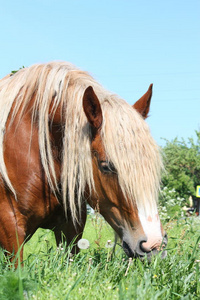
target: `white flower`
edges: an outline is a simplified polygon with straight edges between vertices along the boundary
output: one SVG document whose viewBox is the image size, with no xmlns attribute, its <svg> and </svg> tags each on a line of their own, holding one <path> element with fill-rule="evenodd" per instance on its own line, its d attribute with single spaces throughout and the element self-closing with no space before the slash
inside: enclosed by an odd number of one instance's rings
<svg viewBox="0 0 200 300">
<path fill-rule="evenodd" d="M 63 251 L 64 249 L 60 244 L 58 248 L 57 246 L 57 251 Z"/>
<path fill-rule="evenodd" d="M 86 239 L 80 239 L 77 244 L 77 245 L 79 248 L 80 249 L 88 249 L 90 245 L 89 241 Z"/>
<path fill-rule="evenodd" d="M 107 240 L 105 247 L 107 248 L 111 248 L 115 245 L 114 244 L 111 240 Z"/>
</svg>

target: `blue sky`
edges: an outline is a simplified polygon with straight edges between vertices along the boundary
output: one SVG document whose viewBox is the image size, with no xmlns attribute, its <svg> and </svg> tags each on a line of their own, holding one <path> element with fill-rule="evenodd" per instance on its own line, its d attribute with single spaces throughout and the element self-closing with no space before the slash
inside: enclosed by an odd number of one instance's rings
<svg viewBox="0 0 200 300">
<path fill-rule="evenodd" d="M 84 70 L 88 71 L 107 89 L 119 95 L 132 105 L 144 93 L 145 93 L 150 83 L 154 83 L 154 88 L 150 116 L 148 122 L 153 136 L 159 145 L 166 144 L 161 138 L 171 140 L 176 137 L 186 139 L 194 135 L 195 130 L 200 129 L 200 0 L 185 1 L 175 0 L 162 1 L 106 0 L 61 0 L 39 0 L 13 1 L 1 1 L 0 20 L 0 31 L 1 37 L 0 50 L 0 77 L 4 76 L 12 70 L 15 70 L 22 66 L 28 66 L 35 63 L 56 60 L 69 61 Z"/>
</svg>

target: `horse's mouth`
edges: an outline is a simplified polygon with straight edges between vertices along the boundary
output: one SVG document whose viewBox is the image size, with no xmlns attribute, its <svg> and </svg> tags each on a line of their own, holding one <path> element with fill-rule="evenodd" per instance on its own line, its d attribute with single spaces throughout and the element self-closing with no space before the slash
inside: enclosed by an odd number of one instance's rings
<svg viewBox="0 0 200 300">
<path fill-rule="evenodd" d="M 124 241 L 123 240 L 122 246 L 125 253 L 126 253 L 128 257 L 135 257 L 135 253 L 133 252 L 128 244 L 129 243 L 127 243 Z"/>
</svg>

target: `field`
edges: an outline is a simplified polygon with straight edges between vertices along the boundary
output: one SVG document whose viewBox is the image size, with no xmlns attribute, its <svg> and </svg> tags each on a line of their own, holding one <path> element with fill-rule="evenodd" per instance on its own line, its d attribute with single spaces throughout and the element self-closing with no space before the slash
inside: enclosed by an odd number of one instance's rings
<svg viewBox="0 0 200 300">
<path fill-rule="evenodd" d="M 45 300 L 58 299 L 62 300 L 67 299 L 140 299 L 144 300 L 153 299 L 200 299 L 200 282 L 199 278 L 200 274 L 199 268 L 200 262 L 200 218 L 196 217 L 182 218 L 165 224 L 165 228 L 168 233 L 169 240 L 168 247 L 168 256 L 163 260 L 158 256 L 153 258 L 152 262 L 136 260 L 130 261 L 125 255 L 119 244 L 117 246 L 114 254 L 112 248 L 106 248 L 107 239 L 114 241 L 114 233 L 101 217 L 94 215 L 93 217 L 89 216 L 85 230 L 84 237 L 90 241 L 90 247 L 85 250 L 81 250 L 80 254 L 75 257 L 71 258 L 68 250 L 56 247 L 54 237 L 51 231 L 47 230 L 38 230 L 32 238 L 25 246 L 24 267 L 14 270 L 13 265 L 9 265 L 3 251 L 0 249 L 0 300 L 7 300 L 30 299 Z"/>
</svg>

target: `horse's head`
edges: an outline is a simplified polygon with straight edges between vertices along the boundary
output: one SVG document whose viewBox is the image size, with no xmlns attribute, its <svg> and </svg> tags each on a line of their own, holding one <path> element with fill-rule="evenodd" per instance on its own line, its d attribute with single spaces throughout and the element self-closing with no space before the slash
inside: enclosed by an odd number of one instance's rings
<svg viewBox="0 0 200 300">
<path fill-rule="evenodd" d="M 149 160 L 159 160 L 157 149 L 153 154 L 148 154 L 143 142 L 138 142 L 142 137 L 138 137 L 141 133 L 131 131 L 133 142 L 134 145 L 134 139 L 139 143 L 135 146 L 135 150 L 125 144 L 126 149 L 118 151 L 121 157 L 116 157 L 109 155 L 109 145 L 108 145 L 109 137 L 106 141 L 105 135 L 116 134 L 116 143 L 119 143 L 119 131 L 105 133 L 106 129 L 103 130 L 104 123 L 109 123 L 112 116 L 106 114 L 106 110 L 102 113 L 103 110 L 99 100 L 92 87 L 88 87 L 85 91 L 83 98 L 83 108 L 91 127 L 92 136 L 91 141 L 91 147 L 93 163 L 93 172 L 95 188 L 88 202 L 93 208 L 97 208 L 107 221 L 121 238 L 123 248 L 129 257 L 142 257 L 146 255 L 149 259 L 152 254 L 157 253 L 164 248 L 167 243 L 167 237 L 160 222 L 157 209 L 156 199 L 151 200 L 147 198 L 157 197 L 159 185 L 155 169 L 156 162 L 149 162 Z M 136 102 L 132 109 L 137 117 L 139 111 L 138 121 L 142 123 L 147 116 L 149 109 L 152 92 L 152 84 L 145 95 Z M 130 158 L 129 165 L 123 161 L 125 156 L 129 155 L 130 150 L 138 153 L 130 154 Z M 129 143 L 123 135 L 120 139 L 121 144 L 116 147 L 123 147 L 124 143 Z M 115 131 L 115 128 L 107 126 L 110 131 Z M 139 185 L 143 185 L 144 193 L 141 188 L 137 191 Z M 115 139 L 110 139 L 110 143 L 115 143 Z M 118 111 L 120 118 L 123 113 Z M 149 190 L 154 194 L 149 196 Z M 133 187 L 130 186 L 132 181 L 134 181 Z M 164 250 L 162 256 L 166 255 Z M 142 163 L 142 167 L 138 166 Z M 128 182 L 126 187 L 126 180 Z"/>
</svg>

